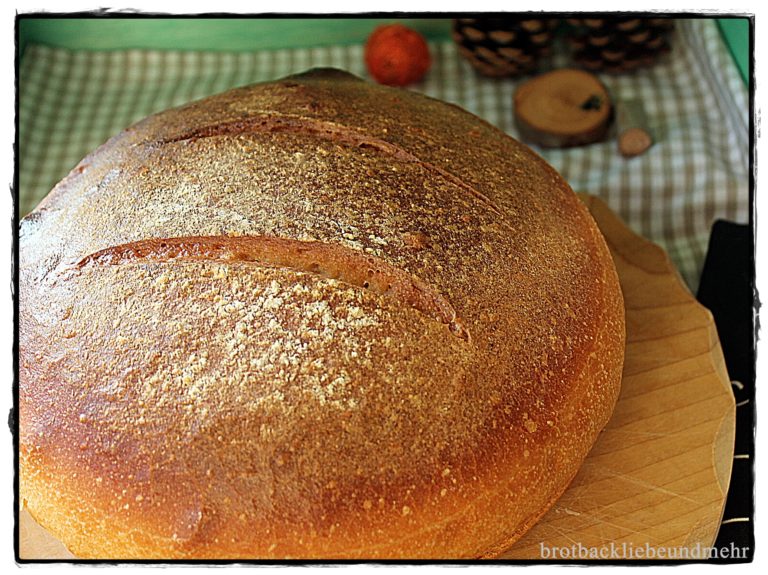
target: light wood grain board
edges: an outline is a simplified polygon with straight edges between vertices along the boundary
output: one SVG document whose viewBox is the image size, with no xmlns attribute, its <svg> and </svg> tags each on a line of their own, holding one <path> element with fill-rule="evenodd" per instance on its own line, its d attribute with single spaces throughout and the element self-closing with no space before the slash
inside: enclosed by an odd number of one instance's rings
<svg viewBox="0 0 768 575">
<path fill-rule="evenodd" d="M 572 484 L 550 511 L 502 557 L 531 559 L 553 554 L 552 548 L 565 549 L 606 549 L 606 553 L 646 553 L 646 544 L 660 553 L 681 555 L 686 547 L 690 554 L 713 544 L 720 524 L 731 473 L 735 428 L 735 405 L 712 315 L 690 294 L 662 249 L 633 233 L 596 197 L 582 196 L 611 249 L 624 294 L 627 325 L 627 342 L 622 389 L 614 414 Z"/>
<path fill-rule="evenodd" d="M 601 201 L 587 195 L 583 198 L 606 238 L 615 261 L 624 294 L 627 316 L 627 346 L 622 391 L 612 418 L 573 483 L 551 510 L 501 558 L 540 559 L 543 544 L 549 549 L 570 549 L 574 547 L 623 549 L 650 546 L 664 549 L 707 547 L 714 542 L 721 519 L 731 471 L 735 425 L 735 406 L 713 319 L 684 286 L 662 249 L 631 232 Z M 38 525 L 25 510 L 20 511 L 20 557 L 65 559 L 73 557 L 64 546 Z"/>
</svg>

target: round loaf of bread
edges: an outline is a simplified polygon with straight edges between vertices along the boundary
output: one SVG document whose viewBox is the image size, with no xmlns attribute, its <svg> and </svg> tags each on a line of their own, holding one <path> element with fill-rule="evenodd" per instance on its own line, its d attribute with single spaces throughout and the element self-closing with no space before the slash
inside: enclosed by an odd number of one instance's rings
<svg viewBox="0 0 768 575">
<path fill-rule="evenodd" d="M 85 158 L 20 225 L 19 417 L 20 495 L 32 515 L 80 558 L 465 558 L 497 555 L 530 528 L 568 486 L 613 410 L 620 384 L 624 346 L 624 304 L 611 257 L 593 220 L 564 180 L 533 151 L 462 109 L 404 90 L 376 86 L 339 71 L 317 70 L 278 81 L 240 88 L 149 117 L 115 137 Z"/>
</svg>

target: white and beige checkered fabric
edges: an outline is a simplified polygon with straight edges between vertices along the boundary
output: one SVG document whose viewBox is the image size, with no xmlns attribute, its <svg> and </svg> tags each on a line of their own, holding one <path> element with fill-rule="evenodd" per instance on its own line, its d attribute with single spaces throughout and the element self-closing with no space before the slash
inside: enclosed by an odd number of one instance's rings
<svg viewBox="0 0 768 575">
<path fill-rule="evenodd" d="M 615 100 L 641 99 L 657 142 L 645 155 L 628 160 L 618 155 L 615 140 L 569 150 L 539 150 L 561 172 L 575 190 L 600 195 L 637 232 L 664 246 L 692 289 L 697 286 L 712 222 L 718 217 L 747 223 L 749 215 L 749 124 L 748 93 L 712 19 L 679 20 L 672 53 L 655 67 L 629 75 L 602 77 Z M 31 44 L 23 55 L 19 71 L 19 215 L 26 215 L 83 156 L 110 137 L 145 115 L 239 85 L 272 79 L 317 66 L 335 66 L 365 77 L 361 45 L 240 53 L 127 50 L 105 52 L 64 50 Z M 464 107 L 516 137 L 511 97 L 519 81 L 486 79 L 475 74 L 450 41 L 431 45 L 435 62 L 425 81 L 414 89 Z M 549 66 L 565 66 L 564 56 L 556 56 Z"/>
</svg>

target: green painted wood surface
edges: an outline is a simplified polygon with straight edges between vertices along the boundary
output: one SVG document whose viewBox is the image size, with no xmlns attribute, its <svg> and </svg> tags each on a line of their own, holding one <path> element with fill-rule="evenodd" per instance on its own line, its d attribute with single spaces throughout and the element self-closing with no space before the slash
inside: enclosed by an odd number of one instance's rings
<svg viewBox="0 0 768 575">
<path fill-rule="evenodd" d="M 727 19 L 719 19 L 718 23 L 722 34 L 736 63 L 742 77 L 747 84 L 749 83 L 750 61 L 750 39 L 749 35 L 750 21 L 746 18 L 729 18 Z"/>
<path fill-rule="evenodd" d="M 376 25 L 398 21 L 419 31 L 429 39 L 448 39 L 450 31 L 450 19 L 390 18 L 129 18 L 121 17 L 99 18 L 28 18 L 20 19 L 20 43 L 41 43 L 62 48 L 102 50 L 133 48 L 234 51 L 243 51 L 363 43 Z"/>
<path fill-rule="evenodd" d="M 377 25 L 398 21 L 414 28 L 431 40 L 449 39 L 450 35 L 450 18 L 398 18 L 396 14 L 373 18 L 352 17 L 346 18 L 295 18 L 291 17 L 225 18 L 132 17 L 118 14 L 107 17 L 90 17 L 84 18 L 62 17 L 57 18 L 22 15 L 18 21 L 18 37 L 20 54 L 28 43 L 37 43 L 72 49 L 107 50 L 134 48 L 161 49 L 240 51 L 363 43 L 370 33 Z M 719 26 L 744 80 L 748 82 L 750 55 L 748 17 L 718 18 Z"/>
</svg>

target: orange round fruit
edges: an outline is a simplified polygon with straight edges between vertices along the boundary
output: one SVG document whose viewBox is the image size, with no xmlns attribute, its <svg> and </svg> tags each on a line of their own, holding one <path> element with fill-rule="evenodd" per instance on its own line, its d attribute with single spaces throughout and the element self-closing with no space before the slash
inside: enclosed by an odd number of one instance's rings
<svg viewBox="0 0 768 575">
<path fill-rule="evenodd" d="M 412 29 L 400 24 L 378 26 L 370 36 L 365 47 L 365 63 L 370 74 L 378 83 L 393 86 L 404 86 L 417 82 L 423 78 L 431 64 L 431 58 L 428 46 L 422 35 Z"/>
</svg>

